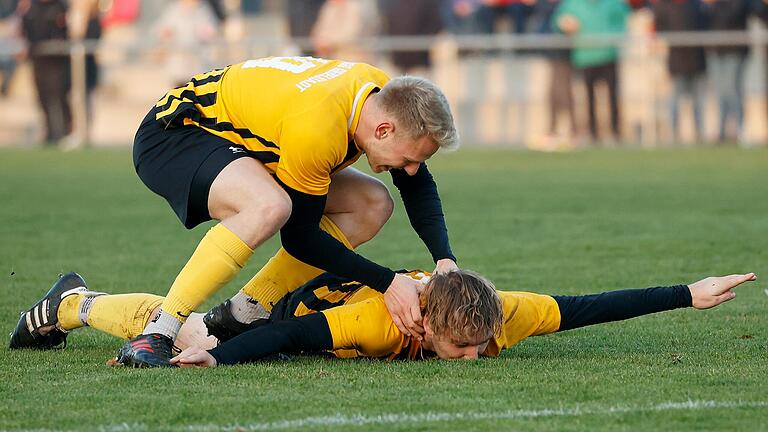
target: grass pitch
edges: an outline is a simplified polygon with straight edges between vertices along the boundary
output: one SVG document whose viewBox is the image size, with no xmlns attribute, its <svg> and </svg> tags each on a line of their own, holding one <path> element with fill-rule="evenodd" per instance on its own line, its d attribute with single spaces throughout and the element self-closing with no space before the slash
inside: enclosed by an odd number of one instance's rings
<svg viewBox="0 0 768 432">
<path fill-rule="evenodd" d="M 507 430 L 768 430 L 768 333 L 766 283 L 768 279 L 768 151 L 721 149 L 662 151 L 615 151 L 548 154 L 466 149 L 437 157 L 429 164 L 439 183 L 454 248 L 462 266 L 486 274 L 502 289 L 570 294 L 691 282 L 707 275 L 754 271 L 763 279 L 739 289 L 737 299 L 711 311 L 681 310 L 527 340 L 497 358 L 471 362 L 298 359 L 289 362 L 200 370 L 131 370 L 104 366 L 122 342 L 89 329 L 71 333 L 67 350 L 51 352 L 13 352 L 0 347 L 0 430 L 228 430 L 455 430 L 501 428 Z M 11 331 L 21 310 L 26 309 L 46 291 L 59 272 L 75 270 L 83 274 L 93 289 L 115 293 L 146 291 L 163 295 L 208 226 L 186 232 L 164 202 L 143 186 L 134 173 L 128 151 L 92 151 L 73 153 L 0 150 L 0 330 Z M 395 216 L 376 239 L 361 249 L 366 256 L 392 267 L 432 269 L 427 252 L 409 227 L 400 203 Z M 274 239 L 259 249 L 239 277 L 203 307 L 209 307 L 235 292 L 268 258 L 278 245 Z"/>
</svg>

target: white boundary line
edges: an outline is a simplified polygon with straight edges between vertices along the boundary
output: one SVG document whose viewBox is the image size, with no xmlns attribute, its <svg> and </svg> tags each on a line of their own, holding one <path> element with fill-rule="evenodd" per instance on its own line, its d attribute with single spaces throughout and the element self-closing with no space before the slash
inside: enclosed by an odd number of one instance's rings
<svg viewBox="0 0 768 432">
<path fill-rule="evenodd" d="M 568 417 L 602 415 L 627 414 L 646 412 L 658 412 L 682 410 L 703 410 L 733 408 L 768 408 L 768 401 L 740 401 L 689 400 L 682 402 L 666 402 L 653 405 L 619 405 L 600 408 L 581 408 L 577 406 L 572 408 L 528 409 L 493 412 L 478 412 L 474 411 L 460 412 L 427 412 L 411 414 L 403 413 L 395 413 L 375 415 L 357 414 L 340 414 L 258 423 L 221 425 L 205 424 L 174 425 L 172 430 L 195 432 L 238 432 L 261 431 L 325 427 L 382 425 L 391 424 L 408 424 L 423 425 L 433 423 L 457 421 L 500 420 L 553 417 Z M 151 425 L 140 423 L 121 423 L 105 425 L 94 425 L 94 429 L 104 432 L 145 431 L 156 429 Z M 56 429 L 18 429 L 14 431 L 41 432 L 51 432 Z"/>
</svg>

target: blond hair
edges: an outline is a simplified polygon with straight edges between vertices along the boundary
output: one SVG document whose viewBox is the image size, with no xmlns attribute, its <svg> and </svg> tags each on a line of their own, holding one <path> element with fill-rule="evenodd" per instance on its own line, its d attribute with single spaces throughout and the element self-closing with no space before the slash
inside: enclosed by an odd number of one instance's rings
<svg viewBox="0 0 768 432">
<path fill-rule="evenodd" d="M 463 270 L 456 270 L 443 274 L 434 274 L 421 294 L 422 309 L 433 332 L 437 335 L 449 337 L 453 343 L 474 343 L 487 340 L 500 332 L 503 319 L 503 313 L 501 301 L 492 283 L 480 275 L 471 271 Z"/>
<path fill-rule="evenodd" d="M 428 136 L 442 149 L 453 150 L 459 147 L 459 136 L 454 124 L 454 120 L 447 99 L 441 90 L 433 83 L 427 79 L 410 76 L 402 76 L 391 80 L 379 91 L 379 103 L 386 113 L 393 115 L 403 128 L 415 139 Z"/>
</svg>

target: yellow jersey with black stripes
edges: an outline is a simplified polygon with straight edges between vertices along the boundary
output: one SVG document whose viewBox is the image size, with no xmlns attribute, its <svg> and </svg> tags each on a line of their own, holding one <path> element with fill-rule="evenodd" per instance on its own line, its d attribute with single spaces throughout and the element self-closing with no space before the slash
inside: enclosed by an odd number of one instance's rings
<svg viewBox="0 0 768 432">
<path fill-rule="evenodd" d="M 186 85 L 172 90 L 156 103 L 156 119 L 165 123 L 167 127 L 193 125 L 244 147 L 251 156 L 259 160 L 286 185 L 295 190 L 312 195 L 327 195 L 332 174 L 354 163 L 362 153 L 352 138 L 357 128 L 363 104 L 368 96 L 382 87 L 390 80 L 382 70 L 366 64 L 306 57 L 270 57 L 248 61 L 194 76 Z"/>
<path fill-rule="evenodd" d="M 357 282 L 343 282 L 338 278 L 331 276 L 326 279 L 318 278 L 318 283 L 309 285 L 296 292 L 291 308 L 294 317 L 320 312 L 325 315 L 332 337 L 335 355 L 342 358 L 357 357 L 386 357 L 390 359 L 418 359 L 435 355 L 423 350 L 419 341 L 403 335 L 392 320 L 381 293 Z M 554 297 L 528 292 L 517 292 L 497 291 L 502 303 L 504 321 L 501 332 L 494 337 L 481 355 L 495 357 L 503 350 L 511 347 L 528 337 L 556 332 L 560 325 L 560 311 Z M 430 273 L 420 271 L 412 271 L 404 274 L 425 284 L 429 279 Z"/>
</svg>

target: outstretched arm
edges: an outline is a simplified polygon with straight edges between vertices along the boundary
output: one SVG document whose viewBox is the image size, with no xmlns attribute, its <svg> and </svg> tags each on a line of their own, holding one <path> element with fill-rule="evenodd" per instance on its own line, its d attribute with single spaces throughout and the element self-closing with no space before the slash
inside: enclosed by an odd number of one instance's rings
<svg viewBox="0 0 768 432">
<path fill-rule="evenodd" d="M 275 354 L 282 353 L 316 352 L 333 349 L 333 342 L 329 326 L 324 314 L 318 313 L 268 324 L 243 333 L 232 339 L 208 351 L 195 347 L 188 348 L 172 359 L 170 363 L 183 367 L 210 367 L 225 364 L 235 364 L 253 362 Z"/>
<path fill-rule="evenodd" d="M 731 290 L 744 282 L 757 280 L 754 273 L 716 277 L 710 277 L 688 285 L 614 291 L 594 295 L 576 296 L 553 296 L 558 304 L 561 316 L 560 331 L 601 323 L 628 319 L 643 315 L 685 307 L 693 307 L 697 309 L 708 309 L 734 298 L 736 294 Z"/>
</svg>

